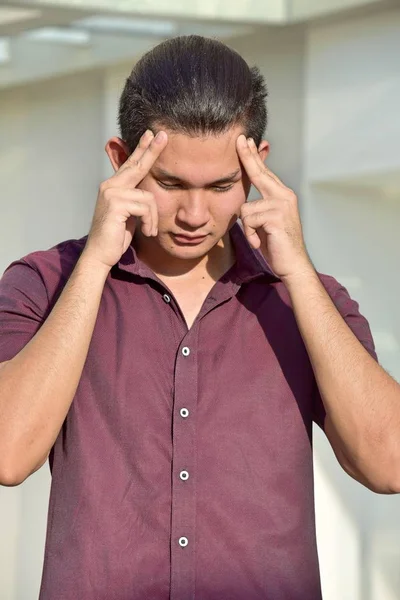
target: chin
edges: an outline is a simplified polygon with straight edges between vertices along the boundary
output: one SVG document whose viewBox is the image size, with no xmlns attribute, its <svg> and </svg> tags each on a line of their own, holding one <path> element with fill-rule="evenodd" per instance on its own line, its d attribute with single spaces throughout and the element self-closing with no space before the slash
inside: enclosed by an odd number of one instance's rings
<svg viewBox="0 0 400 600">
<path fill-rule="evenodd" d="M 184 260 L 190 260 L 202 258 L 207 255 L 211 248 L 189 247 L 185 248 L 181 247 L 169 247 L 165 249 L 170 256 Z"/>
</svg>

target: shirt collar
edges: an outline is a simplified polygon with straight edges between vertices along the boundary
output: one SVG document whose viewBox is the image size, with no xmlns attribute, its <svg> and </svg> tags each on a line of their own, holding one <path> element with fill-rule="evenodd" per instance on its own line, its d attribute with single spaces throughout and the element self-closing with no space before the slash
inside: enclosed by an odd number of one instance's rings
<svg viewBox="0 0 400 600">
<path fill-rule="evenodd" d="M 251 247 L 245 235 L 240 221 L 237 221 L 230 230 L 231 240 L 235 251 L 236 259 L 235 263 L 223 278 L 227 281 L 229 273 L 229 279 L 238 284 L 245 283 L 262 276 L 267 277 L 270 282 L 279 282 L 280 280 L 274 273 L 263 256 L 260 250 L 256 250 Z M 119 261 L 115 266 L 121 270 L 138 276 L 154 278 L 154 273 L 138 258 L 134 247 L 131 244 Z"/>
<path fill-rule="evenodd" d="M 236 256 L 236 261 L 232 268 L 235 274 L 238 283 L 244 283 L 265 275 L 271 282 L 279 282 L 280 280 L 272 270 L 260 250 L 253 249 L 250 245 L 245 235 L 241 221 L 237 221 L 231 229 L 230 233 Z"/>
</svg>

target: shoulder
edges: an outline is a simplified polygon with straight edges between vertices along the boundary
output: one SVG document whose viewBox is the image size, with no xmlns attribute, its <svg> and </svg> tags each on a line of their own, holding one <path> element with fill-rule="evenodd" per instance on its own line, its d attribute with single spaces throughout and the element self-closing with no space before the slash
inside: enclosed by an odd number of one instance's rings
<svg viewBox="0 0 400 600">
<path fill-rule="evenodd" d="M 332 276 L 330 275 L 318 273 L 321 282 L 330 296 L 336 307 L 344 318 L 348 315 L 361 316 L 359 312 L 359 304 L 355 299 L 351 297 L 348 291 L 344 285 Z"/>
<path fill-rule="evenodd" d="M 351 297 L 345 286 L 333 276 L 328 274 L 317 272 L 319 279 L 337 309 L 346 320 L 350 319 L 357 320 L 364 325 L 367 324 L 366 320 L 360 313 L 359 308 L 359 304 L 355 299 Z M 281 302 L 292 309 L 292 304 L 290 296 L 285 284 L 281 281 L 272 284 Z"/>
<path fill-rule="evenodd" d="M 25 262 L 40 271 L 44 271 L 51 266 L 54 268 L 62 269 L 64 266 L 73 265 L 77 262 L 87 240 L 87 236 L 79 239 L 71 239 L 63 241 L 53 246 L 48 249 L 35 251 L 24 256 L 21 260 Z"/>
<path fill-rule="evenodd" d="M 30 287 L 35 279 L 39 280 L 46 290 L 50 299 L 67 281 L 77 262 L 86 243 L 87 236 L 79 239 L 72 239 L 63 241 L 47 249 L 34 251 L 12 262 L 5 271 L 3 277 L 7 281 L 18 281 L 20 285 Z"/>
<path fill-rule="evenodd" d="M 351 298 L 347 290 L 344 285 L 340 282 L 333 276 L 328 274 L 322 273 L 317 271 L 318 278 L 333 301 L 337 299 L 342 299 L 345 297 Z M 279 292 L 281 296 L 290 302 L 289 298 L 289 294 L 285 285 L 282 281 L 280 281 L 274 285 Z"/>
</svg>

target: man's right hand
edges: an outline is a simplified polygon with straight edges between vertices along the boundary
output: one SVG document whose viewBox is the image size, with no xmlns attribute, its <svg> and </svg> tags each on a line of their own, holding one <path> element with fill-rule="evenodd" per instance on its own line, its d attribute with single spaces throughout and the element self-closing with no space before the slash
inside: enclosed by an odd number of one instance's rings
<svg viewBox="0 0 400 600">
<path fill-rule="evenodd" d="M 138 217 L 143 233 L 148 236 L 154 235 L 157 229 L 157 210 L 153 195 L 137 188 L 167 144 L 168 135 L 164 132 L 155 140 L 148 134 L 142 137 L 138 147 L 116 173 L 107 181 L 101 185 L 92 225 L 85 248 L 54 307 L 29 343 L 0 369 L 0 485 L 18 485 L 43 464 L 55 443 L 76 393 L 88 353 L 108 272 L 115 265 L 131 243 Z M 43 307 L 47 307 L 47 298 L 42 300 Z"/>
<path fill-rule="evenodd" d="M 83 254 L 87 259 L 109 269 L 118 262 L 131 243 L 137 223 L 140 217 L 142 233 L 147 236 L 156 236 L 158 232 L 158 214 L 154 194 L 137 188 L 138 184 L 144 179 L 161 153 L 168 143 L 167 133 L 160 131 L 155 138 L 149 129 L 142 137 L 136 149 L 114 175 L 100 185 L 98 197 L 91 227 Z"/>
</svg>

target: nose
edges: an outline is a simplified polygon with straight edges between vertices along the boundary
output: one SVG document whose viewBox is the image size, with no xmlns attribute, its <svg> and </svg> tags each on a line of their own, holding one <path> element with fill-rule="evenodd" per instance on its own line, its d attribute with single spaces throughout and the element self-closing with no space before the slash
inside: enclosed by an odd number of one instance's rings
<svg viewBox="0 0 400 600">
<path fill-rule="evenodd" d="M 208 223 L 210 216 L 206 199 L 202 190 L 189 190 L 181 199 L 177 214 L 177 220 L 183 225 L 196 231 Z"/>
</svg>

